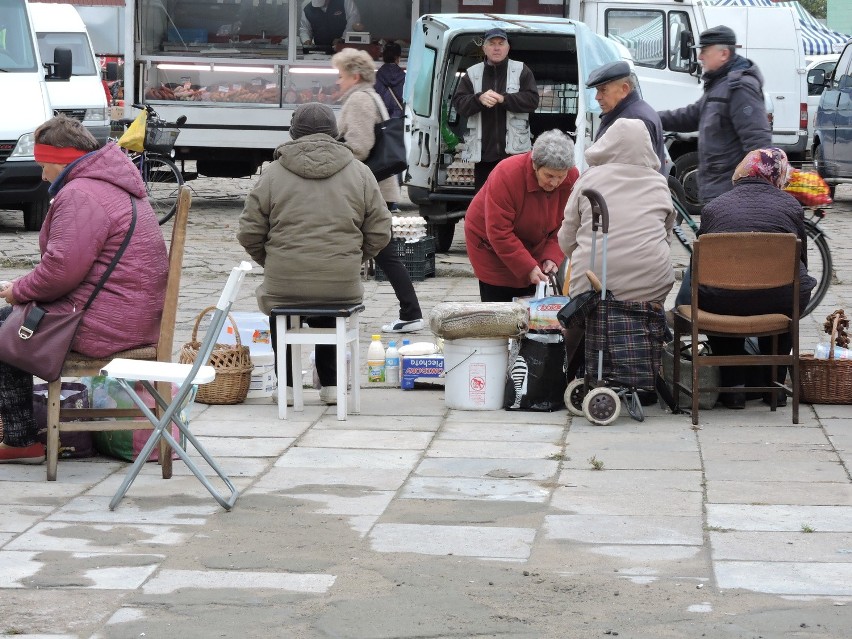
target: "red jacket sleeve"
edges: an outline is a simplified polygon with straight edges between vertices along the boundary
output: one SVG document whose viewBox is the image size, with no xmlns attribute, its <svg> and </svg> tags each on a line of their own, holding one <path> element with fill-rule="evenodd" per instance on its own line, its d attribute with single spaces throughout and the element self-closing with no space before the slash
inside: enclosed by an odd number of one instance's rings
<svg viewBox="0 0 852 639">
<path fill-rule="evenodd" d="M 525 278 L 539 263 L 529 252 L 515 233 L 515 223 L 517 212 L 523 203 L 524 184 L 522 178 L 519 185 L 517 179 L 513 179 L 502 165 L 498 165 L 489 176 L 487 196 L 484 206 L 485 228 L 488 241 L 495 253 L 510 271 L 520 278 Z"/>
</svg>

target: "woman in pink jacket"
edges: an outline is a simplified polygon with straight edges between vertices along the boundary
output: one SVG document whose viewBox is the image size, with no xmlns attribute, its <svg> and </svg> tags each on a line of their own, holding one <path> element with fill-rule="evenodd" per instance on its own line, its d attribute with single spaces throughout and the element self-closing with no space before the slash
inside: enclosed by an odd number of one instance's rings
<svg viewBox="0 0 852 639">
<path fill-rule="evenodd" d="M 512 301 L 513 297 L 532 295 L 538 282 L 547 281 L 549 274 L 555 273 L 564 257 L 557 240 L 557 234 L 562 222 L 564 209 L 578 175 L 574 162 L 574 145 L 568 136 L 555 129 L 539 135 L 531 152 L 510 157 L 497 165 L 482 188 L 474 198 L 465 215 L 465 233 L 468 255 L 479 283 L 481 301 L 486 302 Z"/>
<path fill-rule="evenodd" d="M 100 149 L 97 140 L 77 121 L 59 114 L 35 131 L 35 158 L 43 170 L 43 179 L 51 183 L 49 193 L 54 196 L 39 236 L 41 260 L 32 271 L 0 289 L 0 296 L 10 304 L 0 310 L 0 323 L 7 318 L 13 305 L 36 301 L 49 312 L 82 307 L 122 243 L 131 225 L 131 199 L 136 203 L 137 221 L 126 251 L 85 314 L 71 349 L 89 357 L 105 357 L 119 351 L 157 343 L 164 300 L 168 265 L 165 244 L 155 215 L 148 202 L 145 186 L 136 167 L 113 142 Z M 3 424 L 3 441 L 0 445 L 0 462 L 41 463 L 45 457 L 44 446 L 36 441 L 37 429 L 32 412 L 33 376 L 0 361 L 0 414 Z"/>
</svg>

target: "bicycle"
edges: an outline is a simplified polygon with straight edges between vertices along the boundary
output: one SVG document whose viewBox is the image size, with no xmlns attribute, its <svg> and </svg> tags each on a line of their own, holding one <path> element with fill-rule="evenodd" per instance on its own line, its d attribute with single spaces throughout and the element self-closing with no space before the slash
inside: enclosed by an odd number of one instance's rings
<svg viewBox="0 0 852 639">
<path fill-rule="evenodd" d="M 145 184 L 148 198 L 160 225 L 164 224 L 172 218 L 176 210 L 178 191 L 185 181 L 181 171 L 170 157 L 180 131 L 179 127 L 186 122 L 186 116 L 179 117 L 175 123 L 169 123 L 162 119 L 150 105 L 133 104 L 134 108 L 146 111 L 146 126 L 144 142 L 144 148 L 141 152 L 132 150 L 119 143 L 137 167 Z M 134 119 L 123 119 L 119 121 L 126 127 L 132 123 Z"/>
<path fill-rule="evenodd" d="M 811 215 L 805 218 L 805 229 L 808 236 L 808 273 L 817 280 L 817 284 L 813 290 L 809 301 L 802 313 L 802 317 L 807 316 L 821 303 L 827 292 L 833 276 L 833 261 L 826 234 L 819 225 L 826 215 L 825 209 L 821 207 L 807 209 Z M 676 196 L 673 191 L 672 199 L 677 215 L 673 232 L 675 236 L 691 256 L 692 252 L 691 242 L 681 225 L 685 222 L 694 234 L 698 232 L 699 226 L 688 212 L 686 207 Z"/>
</svg>

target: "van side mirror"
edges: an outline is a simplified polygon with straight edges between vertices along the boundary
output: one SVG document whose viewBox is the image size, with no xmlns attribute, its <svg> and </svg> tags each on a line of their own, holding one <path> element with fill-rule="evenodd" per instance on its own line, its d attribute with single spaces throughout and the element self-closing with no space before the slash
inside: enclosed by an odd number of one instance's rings
<svg viewBox="0 0 852 639">
<path fill-rule="evenodd" d="M 826 75 L 824 69 L 815 69 L 808 74 L 807 81 L 808 85 L 824 86 L 826 79 Z"/>
<path fill-rule="evenodd" d="M 54 51 L 54 62 L 50 63 L 44 63 L 47 73 L 45 80 L 67 80 L 71 77 L 72 71 L 72 54 L 71 49 L 64 47 L 57 47 Z"/>
<path fill-rule="evenodd" d="M 692 34 L 690 31 L 684 31 L 680 33 L 680 40 L 679 44 L 680 52 L 680 58 L 684 60 L 690 60 L 693 54 L 693 49 L 691 48 L 694 42 Z"/>
<path fill-rule="evenodd" d="M 118 62 L 108 62 L 106 65 L 106 80 L 109 82 L 113 82 L 118 80 Z"/>
</svg>

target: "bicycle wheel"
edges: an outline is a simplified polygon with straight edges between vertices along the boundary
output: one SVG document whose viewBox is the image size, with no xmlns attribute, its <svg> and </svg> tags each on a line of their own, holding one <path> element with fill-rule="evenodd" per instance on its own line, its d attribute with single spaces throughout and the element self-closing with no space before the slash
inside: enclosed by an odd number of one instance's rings
<svg viewBox="0 0 852 639">
<path fill-rule="evenodd" d="M 809 314 L 821 303 L 827 292 L 833 276 L 833 263 L 831 253 L 826 238 L 817 225 L 810 220 L 805 220 L 805 226 L 808 237 L 808 273 L 817 280 L 817 284 L 812 291 L 811 297 L 803 312 L 803 316 Z"/>
<path fill-rule="evenodd" d="M 179 187 L 184 184 L 183 176 L 177 166 L 169 159 L 164 156 L 154 155 L 143 155 L 140 160 L 140 172 L 145 183 L 149 201 L 155 213 L 160 225 L 165 223 L 175 214 Z"/>
</svg>

